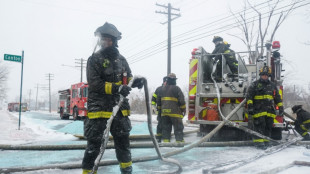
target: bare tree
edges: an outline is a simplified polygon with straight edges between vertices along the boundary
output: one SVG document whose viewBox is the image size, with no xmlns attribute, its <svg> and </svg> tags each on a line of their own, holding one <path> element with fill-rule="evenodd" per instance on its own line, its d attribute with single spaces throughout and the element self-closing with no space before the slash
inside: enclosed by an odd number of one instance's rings
<svg viewBox="0 0 310 174">
<path fill-rule="evenodd" d="M 266 37 L 268 36 L 268 33 L 271 33 L 268 42 L 272 42 L 276 33 L 280 26 L 286 19 L 293 10 L 295 6 L 298 1 L 293 1 L 288 5 L 284 7 L 278 8 L 280 0 L 272 1 L 272 3 L 268 3 L 269 11 L 263 14 L 257 7 L 252 5 L 248 0 L 244 2 L 244 9 L 241 13 L 237 14 L 233 13 L 240 29 L 244 35 L 242 37 L 234 35 L 236 37 L 240 39 L 246 45 L 249 52 L 250 52 L 249 61 L 250 63 L 255 62 L 257 58 L 262 56 L 264 53 L 264 45 L 266 41 Z M 250 18 L 247 17 L 248 6 L 255 11 L 257 15 Z M 271 21 L 275 16 L 279 16 L 272 30 L 270 32 L 271 25 Z M 254 38 L 256 41 L 255 46 L 256 54 L 253 54 L 251 48 L 253 45 Z M 257 31 L 255 27 L 253 26 L 257 26 Z M 258 34 L 252 34 L 256 32 Z M 259 19 L 254 19 L 257 17 Z M 260 49 L 258 52 L 258 47 Z M 262 20 L 265 19 L 267 20 Z"/>
<path fill-rule="evenodd" d="M 6 89 L 6 85 L 5 85 L 7 80 L 8 74 L 9 73 L 8 68 L 3 64 L 4 63 L 0 61 L 0 100 L 2 97 L 2 99 L 6 98 L 6 94 L 5 89 Z"/>
</svg>

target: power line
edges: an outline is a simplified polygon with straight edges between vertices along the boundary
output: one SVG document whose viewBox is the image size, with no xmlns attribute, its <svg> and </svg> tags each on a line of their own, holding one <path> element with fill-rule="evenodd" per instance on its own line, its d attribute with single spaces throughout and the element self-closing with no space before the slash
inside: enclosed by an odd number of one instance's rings
<svg viewBox="0 0 310 174">
<path fill-rule="evenodd" d="M 183 39 L 183 40 L 172 43 L 174 45 L 171 47 L 175 47 L 186 44 L 187 43 L 202 39 L 211 35 L 212 35 L 225 31 L 235 28 L 241 25 L 239 24 L 240 25 L 235 25 L 226 29 L 220 31 L 216 31 L 217 30 L 219 29 L 215 29 L 201 34 L 206 34 L 208 35 L 204 35 L 198 34 L 200 35 L 195 35 L 194 37 L 198 37 L 199 36 L 199 38 L 195 39 L 187 40 L 191 38 Z M 148 58 L 161 52 L 165 50 L 166 49 L 160 49 L 160 48 L 148 53 L 147 53 L 141 56 L 137 57 L 129 62 L 132 64 L 140 61 L 144 59 Z M 293 8 L 291 10 L 296 9 L 307 5 L 310 4 L 310 3 L 307 3 L 300 5 Z M 283 12 L 286 12 L 290 10 L 286 10 L 273 14 L 272 16 L 279 14 Z M 259 20 L 258 19 L 254 20 L 254 19 L 251 21 L 246 22 L 249 23 Z M 287 6 L 276 9 L 277 10 L 284 8 L 292 5 L 287 5 Z M 211 31 L 215 31 L 217 32 L 210 33 L 212 34 L 207 34 L 211 32 Z M 180 42 L 182 41 L 186 41 L 179 44 L 175 44 Z M 230 25 L 226 25 L 225 27 L 230 26 L 233 24 L 228 24 Z M 262 17 L 262 19 L 269 17 L 267 15 L 266 17 Z M 297 2 L 299 3 L 307 0 L 302 0 L 304 1 Z M 270 12 L 266 12 L 265 14 L 269 13 Z M 223 28 L 222 26 L 221 28 Z M 159 52 L 156 52 L 157 51 Z"/>
<path fill-rule="evenodd" d="M 222 18 L 214 22 L 214 21 L 209 23 L 196 28 L 185 32 L 176 36 L 172 37 L 172 39 L 176 39 L 178 38 L 185 37 L 185 36 L 187 33 L 194 34 L 194 30 L 195 31 L 202 28 L 206 27 L 210 27 L 211 26 L 212 28 L 212 24 L 214 27 L 215 25 L 213 24 L 221 22 L 224 23 L 231 20 L 230 18 L 234 18 L 230 16 L 229 18 L 225 17 Z M 139 55 L 143 53 L 144 52 L 145 52 L 154 48 L 155 50 L 155 47 L 157 50 L 162 48 L 157 48 L 158 47 L 162 45 L 167 41 L 165 40 L 161 42 L 148 48 L 137 53 L 128 57 L 127 59 L 131 59 L 131 58 Z M 247 9 L 239 11 L 240 12 L 235 12 L 237 13 L 251 9 L 252 8 L 247 8 Z M 256 5 L 259 6 L 268 2 L 268 1 L 263 3 Z M 265 5 L 264 9 L 266 7 Z M 144 53 L 147 54 L 149 53 Z"/>
</svg>

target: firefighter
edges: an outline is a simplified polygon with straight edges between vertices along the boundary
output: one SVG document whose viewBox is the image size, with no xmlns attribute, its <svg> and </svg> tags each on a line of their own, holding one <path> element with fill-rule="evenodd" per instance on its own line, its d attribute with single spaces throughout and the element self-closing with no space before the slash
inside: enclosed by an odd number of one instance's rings
<svg viewBox="0 0 310 174">
<path fill-rule="evenodd" d="M 166 85 L 166 81 L 167 77 L 165 77 L 164 76 L 162 85 L 157 88 L 156 89 L 153 95 L 152 96 L 152 100 L 151 104 L 153 109 L 153 113 L 156 113 L 157 110 L 157 122 L 158 120 L 157 128 L 157 132 L 156 130 L 158 142 L 161 142 L 162 134 L 162 124 L 161 113 L 161 109 L 158 107 L 157 102 L 157 97 L 159 94 L 162 88 L 162 87 Z"/>
<path fill-rule="evenodd" d="M 277 88 L 276 85 L 269 80 L 269 76 L 271 75 L 271 70 L 268 66 L 264 66 L 264 67 L 260 69 L 260 79 L 253 82 L 249 88 L 247 96 L 248 114 L 252 115 L 254 126 L 254 131 L 258 132 L 263 135 L 271 137 L 271 133 L 273 124 L 273 121 L 276 116 L 275 103 L 279 108 L 279 115 L 282 116 L 284 111 L 281 97 Z M 266 149 L 270 145 L 268 140 L 256 137 L 254 137 L 253 140 L 257 148 Z"/>
<path fill-rule="evenodd" d="M 177 85 L 176 87 L 176 81 L 177 79 L 175 74 L 174 73 L 170 73 L 167 77 L 167 81 L 166 85 L 162 87 L 162 91 L 159 94 L 157 101 L 158 106 L 161 108 L 162 126 L 162 136 L 163 142 L 170 142 L 172 127 L 173 125 L 175 137 L 177 143 L 184 142 L 183 135 L 184 126 L 182 120 L 186 112 L 186 107 L 185 103 L 184 96 L 181 90 Z"/>
<path fill-rule="evenodd" d="M 216 61 L 219 60 L 219 62 L 216 69 L 216 75 L 218 80 L 220 80 L 222 77 L 222 55 L 220 55 L 221 54 L 224 54 L 225 59 L 231 71 L 234 75 L 238 74 L 238 62 L 236 59 L 234 51 L 230 49 L 230 44 L 229 44 L 225 41 L 223 41 L 223 38 L 219 36 L 214 36 L 213 41 L 214 45 L 215 43 L 215 48 L 212 53 L 213 54 L 219 54 L 219 55 L 212 55 L 211 56 L 212 59 L 214 57 Z"/>
<path fill-rule="evenodd" d="M 87 145 L 82 163 L 83 174 L 89 173 L 92 169 L 94 165 L 94 162 L 100 151 L 101 141 L 105 129 L 107 125 L 107 121 L 111 116 L 113 107 L 118 104 L 121 95 L 125 97 L 130 93 L 131 88 L 125 84 L 132 79 L 132 75 L 131 70 L 126 60 L 119 52 L 117 43 L 121 38 L 121 34 L 114 25 L 106 22 L 103 26 L 101 26 L 95 31 L 95 35 L 100 38 L 100 45 L 101 49 L 90 56 L 87 63 L 87 79 L 89 87 L 88 90 L 88 100 L 87 104 L 88 110 L 87 118 L 84 125 L 84 134 L 87 139 Z M 128 99 L 125 98 L 111 125 L 110 131 L 113 137 L 116 155 L 120 168 L 122 174 L 132 174 L 132 163 L 129 139 L 129 134 L 132 127 L 129 117 L 130 113 L 130 109 Z M 133 83 L 132 87 L 137 87 L 141 88 L 141 84 L 137 84 Z"/>
<path fill-rule="evenodd" d="M 303 105 L 296 105 L 292 108 L 293 114 L 294 112 L 297 116 L 296 122 L 291 123 L 295 125 L 295 129 L 303 138 L 303 140 L 310 140 L 309 131 L 310 133 L 310 113 L 303 109 L 302 106 Z"/>
</svg>

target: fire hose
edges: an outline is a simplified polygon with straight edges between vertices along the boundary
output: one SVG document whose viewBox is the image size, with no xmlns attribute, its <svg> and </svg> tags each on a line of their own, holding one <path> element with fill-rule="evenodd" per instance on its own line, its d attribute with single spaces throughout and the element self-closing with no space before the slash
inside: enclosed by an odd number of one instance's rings
<svg viewBox="0 0 310 174">
<path fill-rule="evenodd" d="M 219 113 L 224 122 L 225 122 L 229 125 L 234 127 L 238 129 L 240 129 L 248 133 L 268 140 L 274 142 L 278 144 L 281 142 L 270 138 L 250 129 L 240 125 L 236 123 L 231 121 L 224 116 L 221 111 L 221 100 L 220 91 L 218 86 L 215 80 L 213 75 L 216 69 L 217 63 L 218 65 L 219 59 L 213 66 L 211 78 L 214 83 L 215 89 L 216 87 L 217 98 L 219 102 L 218 103 L 218 107 Z"/>
<path fill-rule="evenodd" d="M 182 172 L 182 168 L 180 163 L 176 160 L 171 158 L 167 158 L 163 157 L 159 149 L 159 146 L 155 136 L 152 129 L 152 116 L 150 106 L 148 88 L 147 84 L 147 80 L 144 78 L 143 77 L 143 81 L 145 96 L 145 100 L 147 112 L 147 115 L 148 127 L 151 137 L 152 140 L 156 150 L 158 156 L 162 161 L 175 164 L 178 166 L 178 170 L 172 173 L 178 174 Z"/>
</svg>

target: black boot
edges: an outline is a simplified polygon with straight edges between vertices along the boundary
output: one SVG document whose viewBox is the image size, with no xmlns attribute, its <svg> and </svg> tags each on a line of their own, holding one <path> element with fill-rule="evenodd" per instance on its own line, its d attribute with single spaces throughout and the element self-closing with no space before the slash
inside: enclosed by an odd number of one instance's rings
<svg viewBox="0 0 310 174">
<path fill-rule="evenodd" d="M 257 149 L 266 150 L 267 148 L 264 143 L 264 142 L 260 143 L 255 144 L 255 146 Z"/>
<path fill-rule="evenodd" d="M 132 174 L 132 166 L 125 168 L 121 168 L 120 171 L 121 169 L 121 174 Z"/>
</svg>

